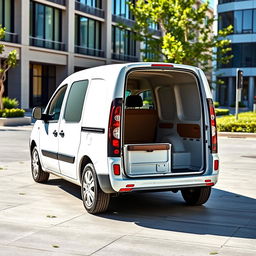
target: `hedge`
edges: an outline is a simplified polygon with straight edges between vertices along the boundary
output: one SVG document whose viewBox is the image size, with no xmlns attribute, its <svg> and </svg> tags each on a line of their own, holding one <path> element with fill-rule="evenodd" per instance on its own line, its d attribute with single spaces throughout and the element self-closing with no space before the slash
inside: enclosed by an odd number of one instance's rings
<svg viewBox="0 0 256 256">
<path fill-rule="evenodd" d="M 229 115 L 230 112 L 229 109 L 220 109 L 216 108 L 215 110 L 216 116 Z"/>
<path fill-rule="evenodd" d="M 219 102 L 214 102 L 214 107 L 217 108 L 219 107 Z"/>
<path fill-rule="evenodd" d="M 240 113 L 238 116 L 238 120 L 235 120 L 235 116 L 231 116 L 219 117 L 217 120 L 217 125 L 218 131 L 223 132 L 239 132 L 252 133 L 256 133 L 256 113 L 250 112 L 246 112 L 244 113 Z"/>
<path fill-rule="evenodd" d="M 1 110 L 0 108 L 0 117 L 5 117 L 3 118 L 10 117 L 24 117 L 25 110 L 21 109 L 17 109 L 13 108 L 14 109 L 5 109 Z"/>
</svg>

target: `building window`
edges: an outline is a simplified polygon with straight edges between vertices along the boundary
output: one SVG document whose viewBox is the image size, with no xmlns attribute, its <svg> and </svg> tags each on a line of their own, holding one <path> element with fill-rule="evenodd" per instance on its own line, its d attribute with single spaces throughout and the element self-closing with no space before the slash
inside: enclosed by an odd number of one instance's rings
<svg viewBox="0 0 256 256">
<path fill-rule="evenodd" d="M 7 32 L 14 32 L 14 1 L 12 0 L 0 0 L 0 25 L 1 23 L 2 27 L 5 27 Z"/>
<path fill-rule="evenodd" d="M 14 0 L 0 0 L 0 24 L 1 26 L 6 28 L 5 35 L 5 36 L 2 40 L 9 42 L 17 43 L 18 41 L 18 35 L 14 33 Z"/>
<path fill-rule="evenodd" d="M 130 19 L 133 20 L 134 18 L 132 14 L 129 9 L 129 5 L 127 3 L 128 1 L 126 0 L 112 0 L 112 14 L 117 15 L 115 16 L 120 16 L 126 19 Z M 135 0 L 131 0 L 133 1 L 129 1 L 135 3 Z"/>
<path fill-rule="evenodd" d="M 30 64 L 30 107 L 40 106 L 45 107 L 56 88 L 56 67 L 52 65 Z"/>
<path fill-rule="evenodd" d="M 127 61 L 137 61 L 138 59 L 136 56 L 136 41 L 135 41 L 133 32 L 123 29 L 118 28 L 120 27 L 112 26 L 112 58 L 115 59 Z"/>
<path fill-rule="evenodd" d="M 230 25 L 234 26 L 234 19 L 233 14 L 235 13 L 231 11 L 229 12 L 220 13 L 219 16 L 218 23 L 219 21 L 219 29 L 223 29 L 229 26 Z"/>
<path fill-rule="evenodd" d="M 76 0 L 75 3 L 75 9 L 79 11 L 87 13 L 93 15 L 103 18 L 104 18 L 104 11 L 102 9 L 102 1 L 100 0 Z"/>
<path fill-rule="evenodd" d="M 235 34 L 250 33 L 256 33 L 256 9 L 251 9 L 247 10 L 241 10 L 229 12 L 220 13 L 219 16 L 219 29 L 221 29 L 225 28 L 230 25 L 234 26 L 233 27 L 233 33 Z"/>
<path fill-rule="evenodd" d="M 101 49 L 101 22 L 85 17 L 77 15 L 75 17 L 75 51 L 78 53 L 95 56 L 102 57 L 103 57 L 104 53 Z"/>
<path fill-rule="evenodd" d="M 90 6 L 96 8 L 102 9 L 102 0 L 76 0 L 76 1 L 81 3 L 82 4 Z"/>
<path fill-rule="evenodd" d="M 61 10 L 48 6 L 34 2 L 31 2 L 30 11 L 30 44 L 35 46 L 53 49 L 58 50 L 64 50 L 64 45 L 61 41 L 62 35 L 61 34 L 62 15 Z"/>
<path fill-rule="evenodd" d="M 256 43 L 234 43 L 236 44 L 231 44 L 231 46 L 232 50 L 230 54 L 231 54 L 234 56 L 228 64 L 226 64 L 220 65 L 220 68 L 230 68 L 249 67 L 256 67 L 256 50 L 255 52 L 256 47 Z"/>
</svg>

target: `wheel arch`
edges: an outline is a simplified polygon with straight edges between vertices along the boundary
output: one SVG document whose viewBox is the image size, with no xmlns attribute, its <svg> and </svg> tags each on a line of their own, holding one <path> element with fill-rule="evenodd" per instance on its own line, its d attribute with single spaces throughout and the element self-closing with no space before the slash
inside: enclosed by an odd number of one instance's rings
<svg viewBox="0 0 256 256">
<path fill-rule="evenodd" d="M 84 168 L 87 164 L 92 163 L 93 165 L 93 163 L 89 156 L 86 155 L 82 157 L 80 161 L 78 173 L 79 181 L 81 184 L 82 173 Z"/>
<path fill-rule="evenodd" d="M 32 154 L 32 150 L 33 150 L 35 146 L 37 146 L 34 140 L 32 140 L 30 146 L 30 154 Z"/>
<path fill-rule="evenodd" d="M 108 193 L 116 193 L 116 191 L 114 191 L 111 185 L 111 184 L 110 180 L 109 175 L 102 175 L 97 173 L 97 170 L 96 172 L 97 177 L 99 184 L 99 185 L 103 192 Z M 86 165 L 90 163 L 93 164 L 93 162 L 89 156 L 86 155 L 81 158 L 79 166 L 78 175 L 80 184 L 81 184 L 82 174 L 83 170 Z M 95 166 L 94 167 L 95 169 Z"/>
</svg>

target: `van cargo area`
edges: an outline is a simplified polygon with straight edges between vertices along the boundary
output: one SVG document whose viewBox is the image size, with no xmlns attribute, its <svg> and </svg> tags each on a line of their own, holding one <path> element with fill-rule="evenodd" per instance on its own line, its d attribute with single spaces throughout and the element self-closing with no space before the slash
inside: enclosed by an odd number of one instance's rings
<svg viewBox="0 0 256 256">
<path fill-rule="evenodd" d="M 126 83 L 126 95 L 123 124 L 123 139 L 124 168 L 128 177 L 137 177 L 171 175 L 188 175 L 203 172 L 205 150 L 203 141 L 204 133 L 204 125 L 202 111 L 202 102 L 200 94 L 198 81 L 196 77 L 192 72 L 180 70 L 161 70 L 160 69 L 139 69 L 131 71 L 127 76 Z"/>
</svg>

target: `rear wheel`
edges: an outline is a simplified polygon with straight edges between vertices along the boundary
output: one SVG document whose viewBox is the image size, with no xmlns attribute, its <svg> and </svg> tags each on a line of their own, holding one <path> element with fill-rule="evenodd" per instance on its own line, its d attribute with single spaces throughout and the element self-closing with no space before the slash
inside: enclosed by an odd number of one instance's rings
<svg viewBox="0 0 256 256">
<path fill-rule="evenodd" d="M 182 189 L 181 192 L 184 199 L 188 205 L 201 205 L 207 202 L 211 193 L 211 187 L 201 187 L 197 188 L 190 188 Z"/>
<path fill-rule="evenodd" d="M 48 181 L 49 177 L 49 173 L 42 170 L 42 169 L 39 157 L 38 151 L 36 147 L 34 147 L 32 151 L 31 158 L 31 166 L 32 176 L 34 180 L 35 181 L 39 183 L 44 183 Z"/>
<path fill-rule="evenodd" d="M 89 213 L 93 214 L 105 212 L 108 208 L 110 200 L 110 194 L 107 194 L 102 191 L 100 187 L 98 182 L 96 173 L 93 164 L 87 164 L 84 169 L 82 174 L 81 183 L 81 193 L 84 206 Z"/>
</svg>

